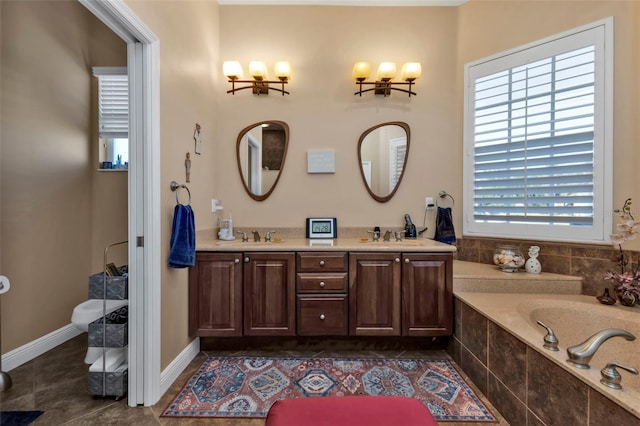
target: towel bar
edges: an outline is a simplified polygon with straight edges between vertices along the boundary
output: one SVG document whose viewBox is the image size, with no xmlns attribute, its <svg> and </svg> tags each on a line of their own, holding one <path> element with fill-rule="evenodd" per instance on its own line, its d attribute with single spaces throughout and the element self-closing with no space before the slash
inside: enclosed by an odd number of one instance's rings
<svg viewBox="0 0 640 426">
<path fill-rule="evenodd" d="M 176 202 L 177 204 L 181 204 L 179 200 L 178 191 L 178 189 L 182 188 L 186 189 L 186 190 L 188 194 L 188 201 L 187 205 L 191 205 L 191 194 L 189 189 L 186 185 L 182 184 L 178 184 L 176 181 L 172 181 L 170 185 L 172 191 L 177 193 L 176 194 Z"/>
</svg>

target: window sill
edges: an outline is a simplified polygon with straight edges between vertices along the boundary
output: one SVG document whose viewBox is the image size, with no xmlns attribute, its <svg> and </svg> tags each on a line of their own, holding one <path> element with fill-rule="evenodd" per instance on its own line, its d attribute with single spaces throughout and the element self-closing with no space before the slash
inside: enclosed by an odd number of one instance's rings
<svg viewBox="0 0 640 426">
<path fill-rule="evenodd" d="M 96 170 L 99 172 L 127 172 L 128 170 L 127 168 L 115 169 L 104 169 L 100 168 Z"/>
</svg>

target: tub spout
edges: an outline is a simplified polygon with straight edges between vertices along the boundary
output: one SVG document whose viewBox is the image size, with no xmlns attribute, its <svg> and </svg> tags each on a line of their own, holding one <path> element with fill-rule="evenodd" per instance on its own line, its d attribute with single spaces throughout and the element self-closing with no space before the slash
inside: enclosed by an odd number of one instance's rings
<svg viewBox="0 0 640 426">
<path fill-rule="evenodd" d="M 618 329 L 605 329 L 596 333 L 580 344 L 567 348 L 567 353 L 569 357 L 566 361 L 577 368 L 586 369 L 590 368 L 589 363 L 591 359 L 601 345 L 607 340 L 613 337 L 619 336 L 624 338 L 629 341 L 635 340 L 635 336 L 626 330 Z"/>
</svg>

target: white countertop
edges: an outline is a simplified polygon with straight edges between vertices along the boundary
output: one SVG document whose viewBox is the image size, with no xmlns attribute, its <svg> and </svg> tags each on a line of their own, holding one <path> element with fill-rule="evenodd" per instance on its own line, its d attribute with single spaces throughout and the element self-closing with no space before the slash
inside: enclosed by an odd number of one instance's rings
<svg viewBox="0 0 640 426">
<path fill-rule="evenodd" d="M 412 240 L 406 239 L 399 241 L 379 241 L 375 242 L 370 239 L 362 238 L 311 239 L 301 238 L 285 238 L 274 238 L 272 242 L 253 242 L 250 238 L 250 242 L 242 242 L 240 238 L 232 241 L 225 241 L 216 239 L 200 238 L 196 239 L 196 251 L 226 252 L 267 251 L 364 251 L 387 252 L 404 252 L 451 253 L 456 251 L 456 247 L 424 238 Z"/>
</svg>

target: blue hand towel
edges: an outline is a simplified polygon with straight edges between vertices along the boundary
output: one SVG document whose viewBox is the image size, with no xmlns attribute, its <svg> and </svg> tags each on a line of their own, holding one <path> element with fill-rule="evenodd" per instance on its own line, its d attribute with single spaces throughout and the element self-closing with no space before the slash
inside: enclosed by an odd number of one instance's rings
<svg viewBox="0 0 640 426">
<path fill-rule="evenodd" d="M 170 252 L 168 260 L 170 268 L 183 268 L 195 265 L 195 226 L 194 215 L 190 205 L 176 204 L 174 211 L 170 248 Z"/>
<path fill-rule="evenodd" d="M 436 226 L 434 240 L 444 243 L 448 244 L 452 244 L 456 242 L 456 239 L 454 227 L 452 219 L 452 212 L 451 208 L 437 207 Z"/>
</svg>

